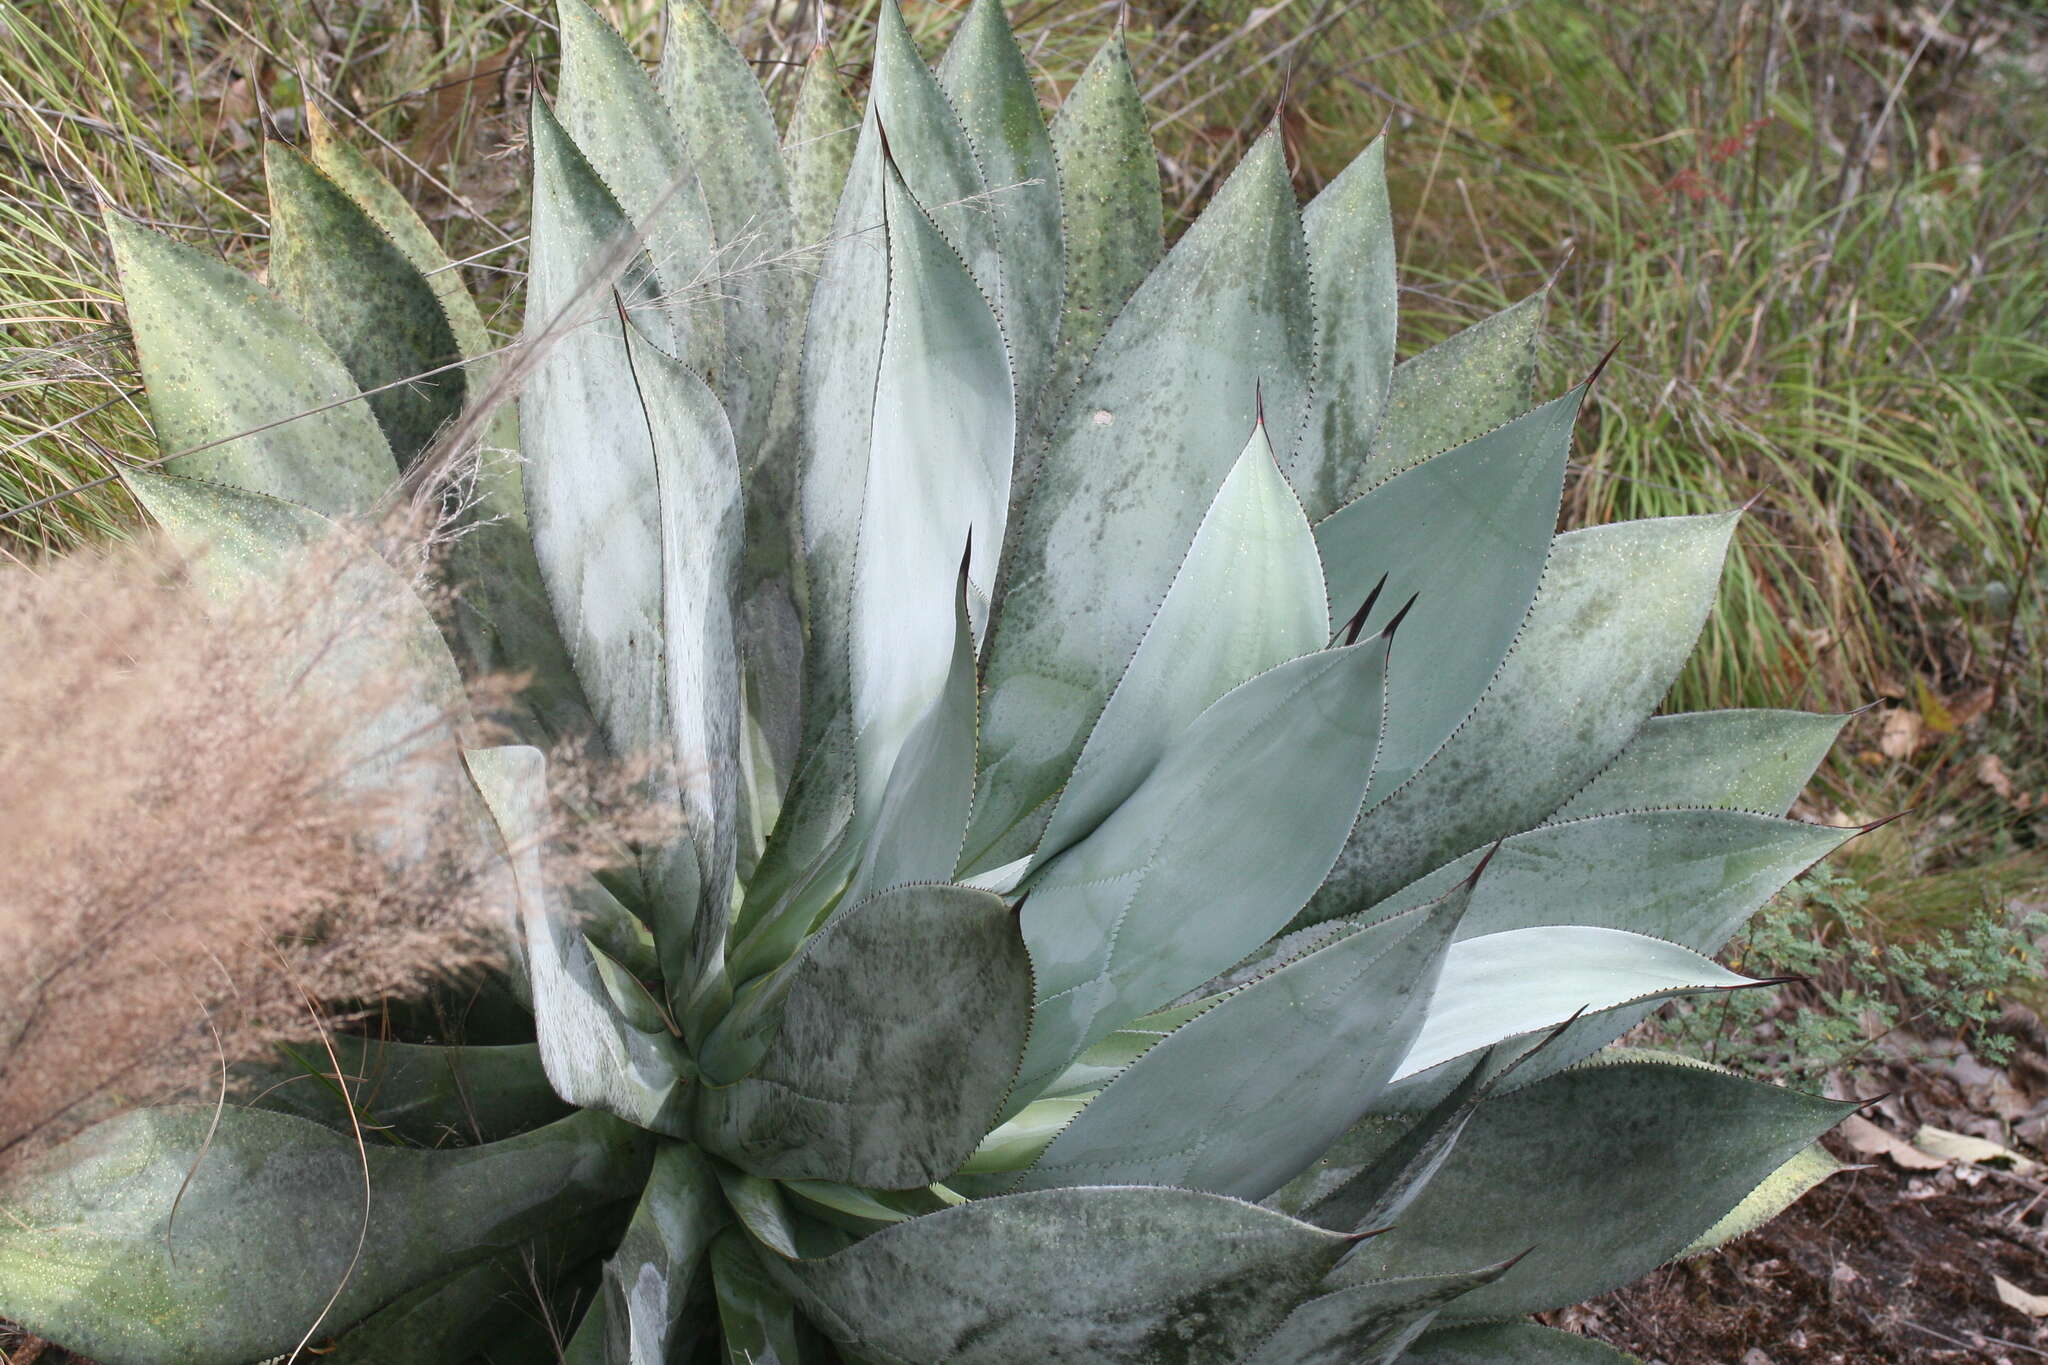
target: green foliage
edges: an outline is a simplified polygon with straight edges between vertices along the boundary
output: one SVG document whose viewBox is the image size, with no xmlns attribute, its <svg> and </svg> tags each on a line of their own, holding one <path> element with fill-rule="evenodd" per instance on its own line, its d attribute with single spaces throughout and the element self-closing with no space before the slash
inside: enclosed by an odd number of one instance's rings
<svg viewBox="0 0 2048 1365">
<path fill-rule="evenodd" d="M 238 1365 L 318 1329 L 346 1359 L 394 1339 L 486 1341 L 519 1307 L 485 1301 L 480 1270 L 515 1245 L 604 1230 L 603 1293 L 569 1334 L 571 1361 L 698 1360 L 1304 1364 L 1340 1353 L 1389 1365 L 1445 1327 L 1564 1306 L 1771 1214 L 1811 1183 L 1810 1145 L 1846 1108 L 1708 1067 L 1605 1050 L 1651 1007 L 1759 984 L 1707 958 L 1785 878 L 1854 833 L 1781 818 L 1838 723 L 1832 717 L 1650 718 L 1699 638 L 1739 513 L 1633 521 L 1553 535 L 1582 387 L 1523 416 L 1540 319 L 1532 303 L 1395 366 L 1383 148 L 1367 154 L 1303 211 L 1273 130 L 1155 266 L 1150 146 L 1112 39 L 1086 107 L 1053 135 L 997 0 L 979 0 L 935 76 L 891 3 L 881 8 L 867 112 L 777 177 L 759 101 L 692 96 L 739 89 L 735 55 L 694 0 L 677 0 L 659 83 L 583 0 L 561 0 L 557 98 L 532 106 L 533 207 L 518 413 L 524 519 L 456 500 L 456 528 L 495 528 L 511 590 L 441 630 L 370 543 L 343 540 L 332 608 L 393 613 L 400 647 L 280 661 L 334 687 L 376 668 L 405 686 L 365 743 L 375 780 L 422 823 L 476 831 L 508 909 L 510 1053 L 388 1058 L 395 1136 L 445 1131 L 457 1077 L 497 1078 L 470 1147 L 380 1146 L 357 1168 L 346 1136 L 375 1095 L 225 1113 L 211 1154 L 192 1114 L 144 1114 L 93 1130 L 6 1196 L 0 1311 L 117 1364 Z M 355 400 L 372 378 L 488 359 L 418 224 L 332 145 L 311 160 L 274 157 L 291 231 L 280 291 L 117 217 L 111 223 L 167 466 L 130 485 L 223 590 L 278 571 L 388 494 L 403 460 L 429 502 L 506 423 L 489 386 L 465 382 L 453 423 L 428 433 L 426 406 Z M 679 818 L 601 884 L 554 856 L 544 751 L 474 745 L 457 693 L 458 662 L 539 677 L 507 725 L 650 764 L 645 799 Z M 811 272 L 731 255 L 786 240 L 844 169 L 833 232 Z M 1106 194 L 1148 226 L 1096 238 Z M 1069 268 L 1112 319 L 1068 317 Z"/>
<path fill-rule="evenodd" d="M 1958 928 L 1940 928 L 1915 941 L 1884 943 L 1866 909 L 1870 893 L 1850 877 L 1822 868 L 1800 879 L 1764 907 L 1732 940 L 1723 954 L 1731 964 L 1760 976 L 1803 978 L 1784 993 L 1730 994 L 1707 1008 L 1676 1007 L 1656 1028 L 1668 1044 L 1741 1072 L 1812 1085 L 1827 1073 L 1868 1057 L 1880 1043 L 1912 1045 L 1917 1034 L 1961 1035 L 1985 1061 L 1998 1066 L 2010 1058 L 2015 1040 L 1993 1027 L 2007 1000 L 2036 986 L 2047 966 L 2036 943 L 2048 925 L 2048 917 L 2035 912 L 2018 921 L 1997 909 L 1981 906 Z"/>
</svg>

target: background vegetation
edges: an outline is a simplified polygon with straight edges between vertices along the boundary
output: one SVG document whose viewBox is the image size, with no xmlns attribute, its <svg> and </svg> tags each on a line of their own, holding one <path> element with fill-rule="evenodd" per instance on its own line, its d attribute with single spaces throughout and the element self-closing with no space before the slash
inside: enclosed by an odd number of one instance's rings
<svg viewBox="0 0 2048 1365">
<path fill-rule="evenodd" d="M 1063 89 L 1121 13 L 1153 109 L 1176 227 L 1190 219 L 1252 136 L 1278 117 L 1305 196 L 1386 125 L 1404 274 L 1404 351 L 1415 350 L 1557 277 L 1540 387 L 1560 390 L 1620 342 L 1582 433 L 1566 515 L 1571 523 L 1704 510 L 1758 499 L 1709 633 L 1672 706 L 1784 705 L 1845 710 L 1868 704 L 1817 785 L 1808 814 L 1836 820 L 1922 812 L 1855 844 L 1845 862 L 1869 893 L 1855 931 L 1864 941 L 1934 941 L 2048 881 L 2048 675 L 2044 675 L 2042 508 L 2048 481 L 2047 251 L 2048 19 L 2037 9 L 1979 0 L 1934 8 L 1779 0 L 1275 0 L 1023 0 L 1012 12 L 1046 88 Z M 548 6 L 501 0 L 0 0 L 0 552 L 20 560 L 121 531 L 136 515 L 110 475 L 119 461 L 151 452 L 96 216 L 109 200 L 248 265 L 264 256 L 259 149 L 266 127 L 295 138 L 308 99 L 384 158 L 487 299 L 509 300 L 523 261 L 523 105 L 554 59 Z M 822 23 L 846 53 L 863 51 L 875 0 L 713 0 L 763 66 L 794 71 Z M 658 0 L 607 0 L 603 8 L 657 50 Z M 926 0 L 910 16 L 936 47 L 955 7 Z"/>
</svg>

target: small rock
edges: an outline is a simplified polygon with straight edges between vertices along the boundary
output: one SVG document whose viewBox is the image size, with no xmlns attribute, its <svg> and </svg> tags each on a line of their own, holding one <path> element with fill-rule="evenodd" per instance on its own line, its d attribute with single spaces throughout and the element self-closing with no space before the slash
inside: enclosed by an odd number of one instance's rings
<svg viewBox="0 0 2048 1365">
<path fill-rule="evenodd" d="M 1752 1348 L 1744 1354 L 1741 1360 L 1741 1365 L 1774 1365 L 1773 1360 L 1760 1349 Z"/>
</svg>

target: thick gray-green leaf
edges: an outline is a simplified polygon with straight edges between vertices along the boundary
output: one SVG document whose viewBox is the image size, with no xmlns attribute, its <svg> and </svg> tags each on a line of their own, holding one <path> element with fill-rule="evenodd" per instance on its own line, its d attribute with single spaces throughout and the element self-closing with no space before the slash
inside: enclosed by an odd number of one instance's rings
<svg viewBox="0 0 2048 1365">
<path fill-rule="evenodd" d="M 652 1149 L 648 1137 L 607 1116 L 584 1112 L 506 1142 L 436 1152 L 357 1146 L 353 1139 L 288 1115 L 230 1108 L 216 1118 L 210 1105 L 136 1111 L 98 1126 L 55 1152 L 4 1192 L 9 1218 L 0 1221 L 0 1310 L 27 1328 L 112 1365 L 238 1365 L 290 1351 L 316 1323 L 332 1333 L 419 1283 L 526 1240 L 560 1218 L 628 1196 L 643 1178 Z"/>
<path fill-rule="evenodd" d="M 1467 937 L 1541 925 L 1594 925 L 1667 939 L 1703 953 L 1714 953 L 1778 889 L 1860 832 L 1735 811 L 1693 809 L 1637 811 L 1579 819 L 1541 827 L 1508 839 L 1493 853 L 1460 935 Z M 1374 918 L 1424 903 L 1467 876 L 1487 850 L 1476 850 L 1411 883 L 1367 913 Z"/>
<path fill-rule="evenodd" d="M 1616 523 L 1558 536 L 1529 620 L 1485 694 L 1445 745 L 1404 785 L 1362 816 L 1328 882 L 1296 925 L 1361 911 L 1448 858 L 1538 824 L 1617 755 L 1660 701 L 1689 653 L 1712 602 L 1736 514 Z"/>
<path fill-rule="evenodd" d="M 1164 254 L 1162 197 L 1159 169 L 1144 107 L 1132 73 L 1121 24 L 1079 77 L 1052 121 L 1050 137 L 1057 160 L 1065 258 L 1065 292 L 1053 376 L 1047 384 L 1039 418 L 1041 426 L 1050 426 L 1115 317 Z M 1035 442 L 1020 453 L 1029 463 L 1018 470 L 1020 494 L 1034 472 L 1041 451 Z"/>
<path fill-rule="evenodd" d="M 1510 1039 L 1548 1029 L 1580 1013 L 1596 1013 L 1638 1002 L 1757 984 L 1689 949 L 1654 938 L 1613 929 L 1575 925 L 1549 925 L 1468 937 L 1451 946 L 1419 1032 L 1391 1078 L 1400 1082 Z"/>
<path fill-rule="evenodd" d="M 1102 1091 L 1019 1180 L 1019 1188 L 1125 1184 L 1174 1185 L 1261 1200 L 1299 1173 L 1359 1118 L 1374 1095 L 1389 1081 L 1418 1032 L 1470 888 L 1462 888 L 1443 903 L 1376 926 L 1353 930 L 1229 995 L 1149 1049 Z"/>
<path fill-rule="evenodd" d="M 1620 1058 L 1564 1072 L 1481 1106 L 1442 1168 L 1393 1229 L 1360 1245 L 1353 1258 L 1360 1273 L 1438 1274 L 1533 1249 L 1512 1274 L 1455 1302 L 1444 1320 L 1483 1320 L 1568 1305 L 1629 1282 L 1682 1251 L 1772 1172 L 1855 1108 L 1699 1066 Z"/>
<path fill-rule="evenodd" d="M 538 750 L 517 746 L 468 751 L 465 756 L 475 782 L 497 825 L 516 884 L 541 1060 L 556 1091 L 571 1104 L 611 1112 L 642 1127 L 674 1136 L 686 1136 L 690 1064 L 670 1034 L 636 1028 L 610 996 L 584 935 L 556 909 L 542 853 L 548 827 L 545 760 Z"/>
<path fill-rule="evenodd" d="M 371 1139 L 434 1147 L 501 1140 L 562 1117 L 567 1111 L 548 1083 L 537 1045 L 434 1046 L 335 1034 L 326 1039 L 335 1056 L 319 1043 L 283 1046 L 277 1059 L 240 1070 L 249 1106 L 301 1116 L 343 1133 L 354 1133 L 357 1122 Z"/>
<path fill-rule="evenodd" d="M 801 1365 L 795 1306 L 790 1293 L 769 1274 L 753 1244 L 736 1228 L 721 1234 L 712 1247 L 711 1258 L 724 1358 L 729 1365 Z"/>
<path fill-rule="evenodd" d="M 1393 367 L 1383 416 L 1366 458 L 1350 487 L 1359 492 L 1430 456 L 1469 441 L 1525 412 L 1531 405 L 1535 373 L 1536 341 L 1548 295 L 1547 287 Z"/>
<path fill-rule="evenodd" d="M 667 33 L 656 83 L 686 147 L 704 199 L 717 249 L 727 352 L 719 391 L 734 429 L 743 467 L 752 467 L 766 433 L 793 302 L 809 286 L 800 262 L 792 258 L 792 211 L 772 114 L 752 67 L 698 0 L 669 0 Z"/>
<path fill-rule="evenodd" d="M 1778 710 L 1742 709 L 1652 717 L 1613 761 L 1549 818 L 1552 823 L 1611 813 L 1659 807 L 1710 806 L 1783 815 L 1797 799 L 1841 731 L 1848 717 Z"/>
<path fill-rule="evenodd" d="M 1535 1323 L 1511 1322 L 1456 1328 L 1427 1333 L 1399 1358 L 1399 1365 L 1636 1365 L 1636 1358 L 1584 1337 Z"/>
<path fill-rule="evenodd" d="M 702 182 L 679 129 L 635 54 L 585 0 L 557 0 L 561 54 L 556 114 L 563 129 L 644 238 L 655 274 L 661 283 L 660 327 L 652 309 L 644 325 L 694 375 L 725 383 L 724 262 Z"/>
<path fill-rule="evenodd" d="M 1042 863 L 1087 835 L 1144 780 L 1174 737 L 1219 696 L 1252 676 L 1321 647 L 1329 640 L 1329 619 L 1321 565 L 1309 523 L 1275 463 L 1265 428 L 1259 425 L 1213 501 L 1165 598 L 1086 741 L 1077 764 L 1059 796 L 1033 863 Z"/>
<path fill-rule="evenodd" d="M 1342 1137 L 1314 1163 L 1265 1202 L 1283 1212 L 1321 1226 L 1370 1234 L 1393 1224 L 1440 1169 L 1475 1111 L 1506 1073 L 1494 1067 L 1494 1053 L 1478 1059 L 1434 1106 L 1384 1143 L 1374 1143 L 1363 1157 L 1351 1148 L 1357 1128 Z"/>
<path fill-rule="evenodd" d="M 1059 171 L 1036 91 L 999 0 L 975 0 L 942 60 L 938 74 L 941 87 L 952 102 L 979 161 L 1003 258 L 1003 322 L 1014 365 L 1021 445 L 1051 370 L 1064 293 Z"/>
<path fill-rule="evenodd" d="M 164 456 L 176 456 L 166 472 L 219 482 L 308 506 L 324 515 L 338 518 L 368 511 L 398 476 L 391 450 L 348 370 L 307 323 L 239 271 L 208 255 L 111 214 L 105 219 L 149 402 L 152 427 Z M 224 353 L 244 363 L 221 364 Z"/>
<path fill-rule="evenodd" d="M 1004 598 L 985 656 L 984 758 L 965 866 L 979 872 L 1028 850 L 1005 848 L 1004 838 L 1058 790 L 1084 744 L 1086 733 L 1156 613 L 1203 516 L 1242 448 L 1238 436 L 1252 429 L 1258 388 L 1283 464 L 1306 409 L 1314 327 L 1306 251 L 1279 138 L 1263 137 L 1196 223 L 1119 314 L 1058 423 L 1007 548 Z"/>
<path fill-rule="evenodd" d="M 1582 387 L 1458 448 L 1440 454 L 1374 487 L 1319 524 L 1316 533 L 1337 615 L 1347 615 L 1382 583 L 1363 628 L 1375 629 L 1414 600 L 1415 626 L 1390 664 L 1388 732 L 1368 806 L 1414 774 L 1466 718 L 1514 644 L 1538 589 L 1551 548 L 1575 417 L 1586 390 Z"/>
<path fill-rule="evenodd" d="M 1287 473 L 1313 519 L 1327 516 L 1359 482 L 1384 412 L 1394 360 L 1397 309 L 1394 233 L 1384 173 L 1384 138 L 1376 138 L 1305 208 L 1303 222 L 1315 284 L 1317 347 L 1314 407 Z"/>
<path fill-rule="evenodd" d="M 740 1051 L 760 1057 L 732 1084 L 705 1084 L 698 1098 L 699 1141 L 751 1172 L 783 1178 L 828 1180 L 883 1189 L 909 1189 L 941 1179 L 963 1163 L 995 1119 L 1013 1078 L 1030 1020 L 1031 969 L 1014 917 L 999 896 L 952 886 L 926 884 L 885 891 L 829 922 L 781 975 L 754 1040 L 740 1040 Z M 726 1022 L 736 1030 L 749 1026 L 740 1010 Z M 703 1059 L 710 1072 L 714 1048 L 707 1045 Z"/>
<path fill-rule="evenodd" d="M 700 1313 L 709 1305 L 691 1303 L 691 1288 L 706 1264 L 712 1242 L 733 1219 L 706 1156 L 692 1144 L 667 1143 L 658 1150 L 648 1182 L 622 1241 L 603 1272 L 608 1359 L 616 1365 L 661 1365 L 680 1356 L 679 1348 L 693 1334 L 687 1321 L 693 1307 Z"/>
<path fill-rule="evenodd" d="M 871 821 L 903 743 L 942 691 L 955 654 L 954 603 L 957 573 L 965 547 L 969 589 L 984 602 L 991 591 L 1008 510 L 1015 407 L 1003 335 L 959 255 L 949 247 L 894 170 L 885 168 L 884 202 L 889 280 L 886 328 L 877 375 L 852 597 L 851 681 L 858 825 Z"/>
<path fill-rule="evenodd" d="M 969 135 L 950 99 L 919 53 L 896 0 L 883 0 L 877 15 L 869 111 L 886 146 L 884 155 L 897 167 L 914 197 L 932 217 L 944 239 L 961 255 L 998 318 L 1007 317 L 1008 297 L 998 221 L 985 198 L 991 187 L 985 179 Z"/>
<path fill-rule="evenodd" d="M 439 297 L 394 241 L 337 185 L 298 152 L 275 140 L 264 146 L 271 220 L 269 279 L 282 298 L 315 328 L 345 365 L 379 423 L 401 468 L 410 466 L 437 431 L 463 408 L 466 386 L 456 341 Z"/>
<path fill-rule="evenodd" d="M 1011 1365 L 1026 1360 L 1053 1365 L 1144 1365 L 1235 1361 L 1284 1318 L 1346 1248 L 1348 1239 L 1225 1197 L 1173 1189 L 1095 1188 L 1042 1191 L 974 1202 L 889 1227 L 828 1258 L 771 1264 L 771 1271 L 794 1288 L 808 1315 L 840 1343 L 864 1355 L 906 1365 Z"/>
<path fill-rule="evenodd" d="M 1777 1216 L 1814 1187 L 1838 1173 L 1851 1169 L 1835 1158 L 1825 1147 L 1816 1142 L 1788 1160 L 1682 1251 L 1681 1258 L 1689 1259 L 1706 1254 L 1734 1239 L 1748 1235 Z"/>
<path fill-rule="evenodd" d="M 1508 1264 L 1457 1274 L 1380 1280 L 1348 1285 L 1304 1302 L 1246 1358 L 1242 1365 L 1389 1365 L 1456 1298 L 1509 1272 Z"/>
<path fill-rule="evenodd" d="M 968 607 L 969 582 L 963 567 L 956 586 L 954 647 L 949 671 L 940 692 L 908 736 L 889 773 L 887 785 L 876 808 L 860 866 L 844 894 L 843 904 L 856 904 L 875 891 L 912 882 L 944 881 L 951 877 L 959 855 L 973 789 L 978 700 L 974 640 Z"/>
<path fill-rule="evenodd" d="M 1171 743 L 1144 782 L 1089 837 L 1046 865 L 1031 883 L 1019 917 L 1038 975 L 1038 1010 L 1012 1111 L 1034 1097 L 1090 1044 L 1222 971 L 1277 931 L 1323 879 L 1356 818 L 1382 729 L 1387 638 L 1382 637 L 1292 660 L 1237 687 L 1211 705 Z"/>
</svg>

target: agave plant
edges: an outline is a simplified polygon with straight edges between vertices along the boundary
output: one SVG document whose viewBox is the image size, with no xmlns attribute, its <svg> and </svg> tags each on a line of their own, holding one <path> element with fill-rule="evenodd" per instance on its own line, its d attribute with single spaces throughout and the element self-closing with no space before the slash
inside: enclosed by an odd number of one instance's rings
<svg viewBox="0 0 2048 1365">
<path fill-rule="evenodd" d="M 863 115 L 820 50 L 780 132 L 748 65 L 693 0 L 675 0 L 655 77 L 581 0 L 561 0 L 558 89 L 532 108 L 533 199 L 524 342 L 501 351 L 429 232 L 370 164 L 316 118 L 306 148 L 272 145 L 269 286 L 114 216 L 108 221 L 164 461 L 128 476 L 141 503 L 232 592 L 375 508 L 401 477 L 431 493 L 451 451 L 497 447 L 459 490 L 461 610 L 437 625 L 396 567 L 361 549 L 334 600 L 405 624 L 292 667 L 331 682 L 396 668 L 419 684 L 363 749 L 424 821 L 475 821 L 519 906 L 500 1015 L 466 1040 L 335 1038 L 333 1056 L 243 1105 L 142 1110 L 89 1131 L 7 1194 L 0 1230 L 0 1312 L 113 1365 L 237 1365 L 315 1343 L 328 1361 L 819 1362 L 1579 1362 L 1620 1356 L 1520 1317 L 1587 1298 L 1757 1225 L 1834 1168 L 1816 1141 L 1845 1107 L 1613 1042 L 1664 999 L 1752 984 L 1708 958 L 1775 889 L 1855 833 L 1783 819 L 1841 718 L 1759 711 L 1653 716 L 1708 611 L 1736 513 L 1554 531 L 1581 386 L 1531 406 L 1541 293 L 1397 365 L 1392 230 L 1378 142 L 1302 209 L 1269 133 L 1168 252 L 1155 157 L 1121 37 L 1108 41 L 1048 125 L 998 0 L 977 0 L 935 74 L 885 3 Z M 601 879 L 550 869 L 546 747 L 653 757 L 650 797 L 680 821 Z M 464 750 L 460 669 L 530 678 L 511 724 L 526 743 Z M 512 1284 L 554 1272 L 547 1319 Z"/>
</svg>

